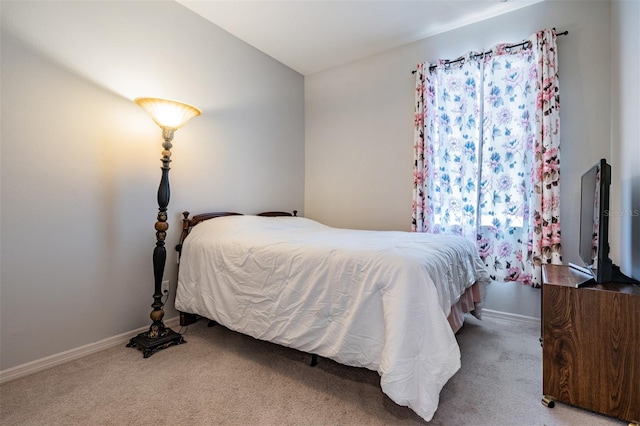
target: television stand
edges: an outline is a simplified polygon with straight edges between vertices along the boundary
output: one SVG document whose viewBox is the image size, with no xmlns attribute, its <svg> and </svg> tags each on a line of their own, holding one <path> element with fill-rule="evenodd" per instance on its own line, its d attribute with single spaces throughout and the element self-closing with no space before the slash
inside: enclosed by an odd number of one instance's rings
<svg viewBox="0 0 640 426">
<path fill-rule="evenodd" d="M 613 281 L 599 284 L 594 282 L 577 288 L 577 282 L 582 279 L 570 266 L 556 265 L 543 265 L 542 305 L 542 320 L 543 404 L 551 408 L 555 401 L 586 409 L 640 425 L 640 393 L 637 388 L 640 381 L 640 286 Z"/>
</svg>

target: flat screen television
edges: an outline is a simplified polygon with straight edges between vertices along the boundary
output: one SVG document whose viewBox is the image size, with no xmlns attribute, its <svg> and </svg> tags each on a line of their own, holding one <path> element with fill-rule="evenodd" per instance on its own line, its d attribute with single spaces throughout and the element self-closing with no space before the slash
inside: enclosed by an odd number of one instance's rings
<svg viewBox="0 0 640 426">
<path fill-rule="evenodd" d="M 597 283 L 612 281 L 613 265 L 609 255 L 609 203 L 611 179 L 611 167 L 603 158 L 581 176 L 581 203 L 579 255 L 585 267 Z"/>
</svg>

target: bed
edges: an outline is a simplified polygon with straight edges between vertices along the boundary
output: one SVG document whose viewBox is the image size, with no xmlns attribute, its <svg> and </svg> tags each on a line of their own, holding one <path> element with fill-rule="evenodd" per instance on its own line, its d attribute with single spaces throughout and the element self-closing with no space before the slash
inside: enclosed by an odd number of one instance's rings
<svg viewBox="0 0 640 426">
<path fill-rule="evenodd" d="M 342 364 L 370 369 L 379 372 L 382 391 L 399 405 L 408 406 L 428 422 L 437 409 L 441 389 L 460 367 L 460 352 L 454 335 L 462 325 L 466 311 L 479 316 L 481 302 L 490 279 L 473 243 L 460 237 L 393 231 L 373 231 L 333 228 L 307 218 L 284 212 L 265 212 L 254 216 L 230 212 L 201 214 L 191 218 L 185 211 L 182 234 L 178 246 L 180 259 L 175 307 L 181 314 L 182 326 L 196 316 L 207 318 L 235 331 L 311 354 L 332 359 Z"/>
</svg>

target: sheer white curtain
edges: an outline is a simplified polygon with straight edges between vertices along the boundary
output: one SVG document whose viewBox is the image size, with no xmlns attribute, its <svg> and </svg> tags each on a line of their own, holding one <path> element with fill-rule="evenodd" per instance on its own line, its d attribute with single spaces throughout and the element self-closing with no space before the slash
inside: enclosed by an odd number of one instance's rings
<svg viewBox="0 0 640 426">
<path fill-rule="evenodd" d="M 540 270 L 542 263 L 561 263 L 559 208 L 559 106 L 556 65 L 555 30 L 545 30 L 514 46 L 501 44 L 482 54 L 472 52 L 454 61 L 441 60 L 434 64 L 423 63 L 418 65 L 416 80 L 414 196 L 412 224 L 415 231 L 462 235 L 477 242 L 479 252 L 494 279 L 521 282 L 538 287 L 541 281 Z"/>
</svg>

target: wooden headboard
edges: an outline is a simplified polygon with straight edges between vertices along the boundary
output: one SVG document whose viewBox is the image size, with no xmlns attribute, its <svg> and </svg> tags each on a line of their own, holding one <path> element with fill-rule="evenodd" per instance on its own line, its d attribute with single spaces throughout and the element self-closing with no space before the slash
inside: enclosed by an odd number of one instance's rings
<svg viewBox="0 0 640 426">
<path fill-rule="evenodd" d="M 193 227 L 202 222 L 211 219 L 220 217 L 242 215 L 241 213 L 231 212 L 214 212 L 199 214 L 189 218 L 190 212 L 185 211 L 181 214 L 183 215 L 182 224 L 182 232 L 178 243 L 175 248 L 180 255 L 183 243 Z M 282 216 L 297 217 L 297 210 L 293 210 L 293 213 L 282 211 L 267 211 L 256 214 L 257 216 L 270 217 L 277 217 Z"/>
<path fill-rule="evenodd" d="M 297 210 L 293 210 L 293 212 L 292 213 L 281 211 L 271 211 L 263 212 L 256 214 L 259 216 L 271 217 L 286 216 L 292 216 L 297 217 Z"/>
</svg>

